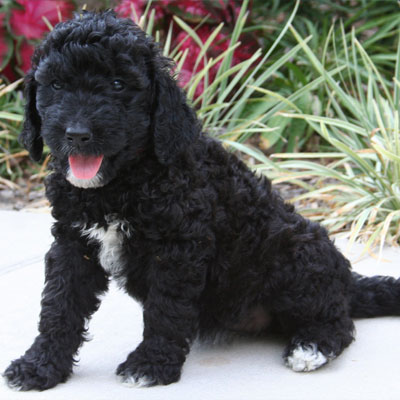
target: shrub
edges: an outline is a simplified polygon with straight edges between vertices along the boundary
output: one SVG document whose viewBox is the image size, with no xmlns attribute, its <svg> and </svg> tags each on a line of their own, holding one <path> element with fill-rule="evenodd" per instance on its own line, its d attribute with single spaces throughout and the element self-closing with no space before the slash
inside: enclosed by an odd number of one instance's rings
<svg viewBox="0 0 400 400">
<path fill-rule="evenodd" d="M 145 16 L 148 21 L 152 31 L 158 31 L 158 36 L 164 35 L 164 38 L 157 37 L 165 40 L 166 32 L 172 30 L 171 41 L 171 47 L 185 53 L 179 68 L 179 84 L 187 89 L 191 84 L 195 75 L 206 67 L 207 60 L 217 57 L 228 49 L 231 44 L 230 33 L 234 30 L 235 24 L 239 16 L 242 2 L 235 0 L 218 0 L 214 1 L 206 0 L 160 0 L 156 2 L 147 2 L 143 0 L 123 0 L 118 2 L 115 11 L 121 16 L 130 18 L 139 23 L 141 18 Z M 245 35 L 242 30 L 240 35 L 241 47 L 232 53 L 232 64 L 236 65 L 245 60 L 249 59 L 258 47 L 254 38 L 250 35 Z M 197 85 L 194 94 L 195 99 L 203 93 L 206 79 L 213 81 L 216 77 L 218 69 L 222 62 L 221 60 L 208 69 L 208 77 L 204 76 Z M 177 18 L 186 24 L 184 28 L 182 23 L 172 23 Z M 218 34 L 213 36 L 213 32 L 218 28 Z M 212 35 L 213 41 L 207 42 Z M 202 51 L 207 43 L 206 52 Z"/>
<path fill-rule="evenodd" d="M 61 20 L 70 16 L 74 7 L 72 1 L 58 0 L 37 0 L 33 1 L 27 0 L 11 0 L 4 3 L 0 10 L 0 67 L 2 71 L 2 75 L 11 81 L 24 74 L 30 68 L 30 59 L 33 52 L 34 46 L 41 37 L 55 24 Z"/>
</svg>

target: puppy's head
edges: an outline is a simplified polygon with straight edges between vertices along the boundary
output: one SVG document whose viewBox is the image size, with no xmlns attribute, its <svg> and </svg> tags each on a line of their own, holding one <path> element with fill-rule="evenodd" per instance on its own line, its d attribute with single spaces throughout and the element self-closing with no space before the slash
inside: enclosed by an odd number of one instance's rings
<svg viewBox="0 0 400 400">
<path fill-rule="evenodd" d="M 99 14 L 86 12 L 70 21 L 58 24 L 36 50 L 32 59 L 32 68 L 25 78 L 26 103 L 24 124 L 20 139 L 34 160 L 39 161 L 43 150 L 43 141 L 49 146 L 57 167 L 73 185 L 84 188 L 104 186 L 120 173 L 150 152 L 154 154 L 162 165 L 171 164 L 200 133 L 200 127 L 193 110 L 187 105 L 185 96 L 171 75 L 171 61 L 162 56 L 158 47 L 138 26 L 128 19 L 118 19 L 112 11 Z"/>
</svg>

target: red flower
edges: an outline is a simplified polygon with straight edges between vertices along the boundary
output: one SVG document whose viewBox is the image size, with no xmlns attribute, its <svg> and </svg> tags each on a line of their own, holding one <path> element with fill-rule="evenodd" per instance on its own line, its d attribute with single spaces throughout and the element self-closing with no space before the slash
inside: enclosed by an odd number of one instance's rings
<svg viewBox="0 0 400 400">
<path fill-rule="evenodd" d="M 177 43 L 182 43 L 180 50 L 184 51 L 188 49 L 187 56 L 182 66 L 179 76 L 179 84 L 183 87 L 189 82 L 192 76 L 205 67 L 204 58 L 198 62 L 197 70 L 194 70 L 200 53 L 200 49 L 196 42 L 192 38 L 188 37 L 186 32 L 180 32 L 176 39 Z M 207 53 L 207 60 L 211 58 L 215 59 L 230 47 L 230 40 L 228 35 L 220 32 L 214 40 L 214 44 L 210 47 Z M 236 49 L 233 55 L 232 62 L 233 65 L 237 64 L 247 59 L 251 56 L 251 46 L 245 45 Z M 204 44 L 212 32 L 212 27 L 207 25 L 197 30 L 197 34 Z M 222 62 L 221 60 L 210 69 L 208 74 L 209 84 L 213 81 Z M 196 88 L 195 97 L 198 97 L 204 91 L 204 78 Z"/>
<path fill-rule="evenodd" d="M 122 0 L 114 9 L 119 16 L 132 19 L 134 22 L 138 22 L 144 11 L 146 6 L 147 2 L 146 0 Z M 164 16 L 163 4 L 156 4 L 160 2 L 153 2 L 152 9 L 155 9 L 155 20 L 158 20 Z M 167 3 L 165 2 L 169 0 L 163 0 L 162 3 Z"/>
<path fill-rule="evenodd" d="M 11 13 L 10 22 L 11 28 L 15 35 L 22 36 L 28 39 L 37 39 L 41 38 L 44 32 L 49 30 L 42 17 L 46 17 L 47 19 L 53 26 L 59 22 L 59 13 L 63 19 L 64 19 L 70 16 L 74 6 L 70 2 L 61 0 L 16 0 L 24 9 L 13 9 Z"/>
<path fill-rule="evenodd" d="M 189 83 L 193 75 L 193 72 L 189 69 L 184 69 L 184 67 L 183 66 L 180 72 L 179 71 L 178 81 L 178 85 L 183 88 L 184 87 Z M 195 90 L 194 97 L 195 98 L 199 97 L 203 92 L 204 90 L 204 79 L 202 79 L 197 85 Z"/>
<path fill-rule="evenodd" d="M 175 6 L 186 13 L 191 14 L 197 16 L 205 17 L 210 13 L 202 1 L 194 0 L 176 0 L 168 3 Z"/>
<path fill-rule="evenodd" d="M 114 9 L 118 15 L 124 18 L 130 18 L 136 22 L 136 18 L 140 18 L 142 14 L 144 7 L 146 3 L 146 0 L 122 0 L 118 6 L 114 8 Z"/>
<path fill-rule="evenodd" d="M 183 53 L 187 49 L 187 54 L 185 60 L 179 73 L 178 79 L 178 83 L 181 87 L 185 87 L 190 81 L 195 73 L 203 69 L 205 64 L 203 59 L 200 60 L 197 67 L 197 71 L 195 68 L 199 54 L 200 54 L 200 49 L 196 42 L 183 31 L 181 31 L 178 35 L 176 39 L 176 43 L 182 43 L 180 49 Z M 199 82 L 196 88 L 194 96 L 196 98 L 202 94 L 204 90 L 204 79 Z M 202 40 L 203 33 L 207 27 L 203 27 L 196 32 Z M 216 75 L 213 74 L 214 68 L 213 67 L 208 75 L 215 75 L 208 78 L 211 79 Z"/>
<path fill-rule="evenodd" d="M 31 65 L 31 58 L 33 54 L 34 50 L 34 46 L 29 44 L 27 41 L 23 41 L 20 47 L 19 48 L 19 54 L 18 67 L 25 73 L 30 69 Z"/>
<path fill-rule="evenodd" d="M 0 71 L 1 75 L 6 77 L 9 81 L 13 81 L 16 77 L 11 68 L 9 61 L 7 64 L 8 59 L 10 55 L 9 52 L 11 51 L 10 46 L 11 43 L 6 40 L 6 31 L 4 27 L 4 19 L 5 15 L 2 13 L 0 13 L 0 67 Z"/>
<path fill-rule="evenodd" d="M 7 78 L 9 82 L 12 82 L 16 80 L 17 78 L 17 77 L 10 64 L 11 63 L 8 63 L 5 68 L 0 71 L 1 77 L 3 77 L 3 76 Z"/>
<path fill-rule="evenodd" d="M 228 1 L 228 5 L 225 4 L 224 0 L 219 0 L 219 4 L 221 5 L 223 16 L 224 21 L 231 22 L 229 23 L 234 23 L 239 15 L 241 7 L 238 5 L 239 3 L 234 0 L 230 0 Z"/>
<path fill-rule="evenodd" d="M 161 0 L 162 3 L 173 13 L 179 10 L 179 16 L 187 21 L 195 23 L 199 22 L 208 16 L 207 23 L 216 23 L 221 22 L 230 23 L 234 23 L 240 11 L 240 3 L 236 0 L 202 0 L 204 1 L 196 0 Z"/>
<path fill-rule="evenodd" d="M 4 13 L 0 13 L 0 67 L 2 66 L 8 52 L 8 45 L 6 40 L 5 39 L 5 35 L 6 33 L 4 27 L 4 17 L 5 17 Z"/>
</svg>

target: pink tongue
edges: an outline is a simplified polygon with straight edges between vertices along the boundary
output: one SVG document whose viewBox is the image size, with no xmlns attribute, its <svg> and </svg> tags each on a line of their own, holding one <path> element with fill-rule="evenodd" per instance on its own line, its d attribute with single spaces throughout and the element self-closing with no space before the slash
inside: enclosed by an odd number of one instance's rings
<svg viewBox="0 0 400 400">
<path fill-rule="evenodd" d="M 74 176 L 79 179 L 90 179 L 94 177 L 97 173 L 100 168 L 103 159 L 103 155 L 97 156 L 74 155 L 69 157 L 69 161 L 70 167 Z"/>
</svg>

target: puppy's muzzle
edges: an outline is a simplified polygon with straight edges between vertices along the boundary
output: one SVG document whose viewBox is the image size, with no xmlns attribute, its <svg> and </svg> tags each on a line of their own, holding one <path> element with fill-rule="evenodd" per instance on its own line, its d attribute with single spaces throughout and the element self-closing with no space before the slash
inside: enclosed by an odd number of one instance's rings
<svg viewBox="0 0 400 400">
<path fill-rule="evenodd" d="M 86 145 L 90 143 L 92 139 L 92 134 L 89 128 L 85 126 L 80 125 L 76 125 L 74 126 L 68 127 L 65 132 L 66 134 L 66 138 L 70 144 L 71 145 L 78 148 Z"/>
</svg>

